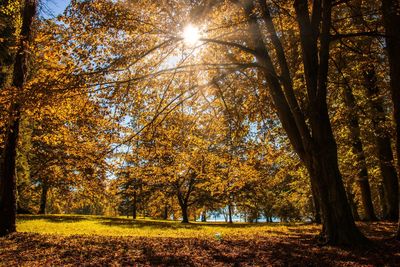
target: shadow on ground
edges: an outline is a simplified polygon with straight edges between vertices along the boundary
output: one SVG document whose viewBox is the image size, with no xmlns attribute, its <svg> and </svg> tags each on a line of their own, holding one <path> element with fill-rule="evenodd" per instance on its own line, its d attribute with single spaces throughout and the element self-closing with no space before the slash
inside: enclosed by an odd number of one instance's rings
<svg viewBox="0 0 400 267">
<path fill-rule="evenodd" d="M 22 221 L 41 220 L 45 220 L 49 222 L 66 223 L 71 222 L 75 222 L 88 220 L 97 219 L 100 217 L 96 216 L 90 217 L 86 215 L 19 215 L 18 214 L 17 219 Z"/>
<path fill-rule="evenodd" d="M 194 238 L 189 239 L 169 238 L 146 238 L 89 236 L 67 236 L 45 235 L 22 233 L 16 233 L 0 239 L 0 266 L 27 265 L 31 266 L 52 265 L 121 265 L 160 266 L 295 266 L 394 266 L 400 262 L 400 242 L 392 240 L 375 240 L 376 245 L 368 249 L 357 249 L 338 247 L 318 247 L 313 239 L 306 237 L 292 238 L 288 237 L 280 238 L 271 238 L 235 239 L 219 241 Z"/>
<path fill-rule="evenodd" d="M 198 229 L 206 227 L 215 227 L 231 229 L 247 229 L 252 228 L 256 229 L 267 225 L 270 228 L 285 226 L 293 226 L 293 224 L 266 223 L 232 223 L 234 224 L 215 222 L 203 222 L 181 223 L 177 221 L 146 220 L 138 219 L 139 220 L 134 220 L 126 218 L 104 217 L 101 220 L 101 224 L 109 226 L 130 227 L 128 228 L 137 227 L 145 227 L 165 229 Z M 296 226 L 302 226 L 308 224 L 296 224 Z"/>
</svg>

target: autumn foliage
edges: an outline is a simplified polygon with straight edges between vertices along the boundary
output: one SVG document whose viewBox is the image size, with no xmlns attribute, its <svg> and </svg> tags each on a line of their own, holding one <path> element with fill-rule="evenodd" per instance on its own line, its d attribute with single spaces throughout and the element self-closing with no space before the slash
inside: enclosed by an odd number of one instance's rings
<svg viewBox="0 0 400 267">
<path fill-rule="evenodd" d="M 63 13 L 55 17 L 43 15 L 42 2 L 35 0 L 8 0 L 0 5 L 0 149 L 0 235 L 5 236 L 16 231 L 16 214 L 76 214 L 159 219 L 165 221 L 204 222 L 217 218 L 227 223 L 245 222 L 322 223 L 316 242 L 320 244 L 366 246 L 372 244 L 356 221 L 389 221 L 394 234 L 394 222 L 399 222 L 400 116 L 399 0 L 291 1 L 248 0 L 182 1 L 119 0 L 71 1 Z M 10 246 L 19 246 L 19 238 L 40 243 L 46 242 L 45 237 L 27 234 L 14 234 L 4 240 Z M 281 244 L 282 240 L 264 240 L 254 247 L 256 251 L 265 250 L 269 242 Z M 272 257 L 254 262 L 243 259 L 246 264 L 271 264 Z M 245 247 L 238 238 L 231 243 L 217 246 Z M 313 254 L 307 262 L 326 263 Z M 186 242 L 190 248 L 203 241 L 194 239 Z M 79 237 L 83 242 L 99 244 L 98 240 Z M 47 264 L 67 264 L 61 257 Z M 139 263 L 150 264 L 144 257 L 146 247 Z M 123 247 L 126 241 L 110 240 Z M 207 263 L 214 264 L 218 259 L 207 259 Z M 58 240 L 48 246 L 57 246 Z"/>
</svg>

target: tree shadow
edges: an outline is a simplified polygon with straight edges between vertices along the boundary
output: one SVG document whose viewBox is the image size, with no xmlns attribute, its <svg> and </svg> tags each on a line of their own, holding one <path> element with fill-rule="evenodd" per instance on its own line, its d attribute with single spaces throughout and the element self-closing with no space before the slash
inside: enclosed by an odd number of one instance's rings
<svg viewBox="0 0 400 267">
<path fill-rule="evenodd" d="M 17 218 L 18 220 L 25 221 L 44 220 L 49 222 L 60 223 L 69 223 L 81 221 L 87 221 L 93 219 L 97 219 L 100 217 L 95 217 L 91 218 L 86 215 L 18 215 Z"/>
<path fill-rule="evenodd" d="M 140 228 L 147 227 L 145 228 L 164 229 L 200 229 L 199 225 L 188 223 L 184 224 L 176 221 L 162 221 L 139 219 L 136 220 L 120 218 L 108 217 L 104 217 L 99 223 L 106 226 L 114 226 L 132 228 Z"/>
<path fill-rule="evenodd" d="M 249 228 L 247 229 L 256 228 L 260 228 L 265 226 L 272 227 L 292 226 L 296 225 L 297 226 L 301 226 L 310 225 L 310 223 L 295 223 L 297 224 L 289 223 L 279 223 L 275 222 L 271 223 L 264 222 L 252 223 L 244 223 L 240 222 L 235 223 L 217 222 L 207 222 L 197 223 L 197 222 L 193 224 L 197 224 L 212 227 L 216 226 L 224 228 Z"/>
<path fill-rule="evenodd" d="M 252 231 L 259 229 L 260 233 L 264 232 L 272 235 L 281 236 L 301 236 L 304 234 L 303 229 L 297 229 L 295 228 L 310 224 L 304 223 L 294 225 L 289 223 L 285 224 L 279 223 L 235 223 L 231 224 L 222 222 L 202 222 L 182 223 L 178 221 L 157 220 L 141 219 L 134 220 L 127 218 L 103 217 L 97 222 L 100 224 L 111 227 L 120 227 L 133 229 L 136 228 L 149 228 L 153 230 L 179 230 L 183 229 L 196 230 L 211 228 L 216 227 L 224 229 L 253 229 Z M 315 236 L 315 233 L 311 229 L 309 234 L 307 231 L 306 235 L 311 235 Z M 283 226 L 288 226 L 284 228 L 280 228 Z M 268 228 L 263 228 L 268 225 Z"/>
</svg>

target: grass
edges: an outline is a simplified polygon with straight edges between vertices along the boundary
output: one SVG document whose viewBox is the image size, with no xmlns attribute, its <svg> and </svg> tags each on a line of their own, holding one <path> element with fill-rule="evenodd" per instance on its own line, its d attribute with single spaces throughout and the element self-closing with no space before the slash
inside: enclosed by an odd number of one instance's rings
<svg viewBox="0 0 400 267">
<path fill-rule="evenodd" d="M 224 238 L 230 237 L 235 238 L 247 238 L 279 236 L 289 236 L 293 237 L 306 234 L 317 234 L 320 228 L 314 225 L 306 224 L 251 223 L 236 223 L 232 224 L 209 222 L 198 222 L 187 224 L 183 224 L 176 221 L 145 219 L 134 220 L 123 217 L 113 217 L 78 215 L 25 215 L 18 217 L 17 228 L 18 232 L 26 232 L 44 234 L 53 234 L 66 236 L 73 235 L 91 235 L 114 236 L 151 237 L 182 238 L 214 238 L 218 232 Z"/>
</svg>

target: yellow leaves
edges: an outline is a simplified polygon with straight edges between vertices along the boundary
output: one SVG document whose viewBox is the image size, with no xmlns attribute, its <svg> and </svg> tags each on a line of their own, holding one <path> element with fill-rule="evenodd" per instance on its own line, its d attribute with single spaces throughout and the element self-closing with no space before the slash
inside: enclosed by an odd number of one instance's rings
<svg viewBox="0 0 400 267">
<path fill-rule="evenodd" d="M 14 19 L 20 19 L 21 13 L 20 15 L 22 5 L 22 1 L 16 0 L 10 0 L 12 1 L 7 1 L 6 4 L 2 4 L 0 7 L 0 14 L 4 16 L 8 16 L 13 18 Z"/>
</svg>

